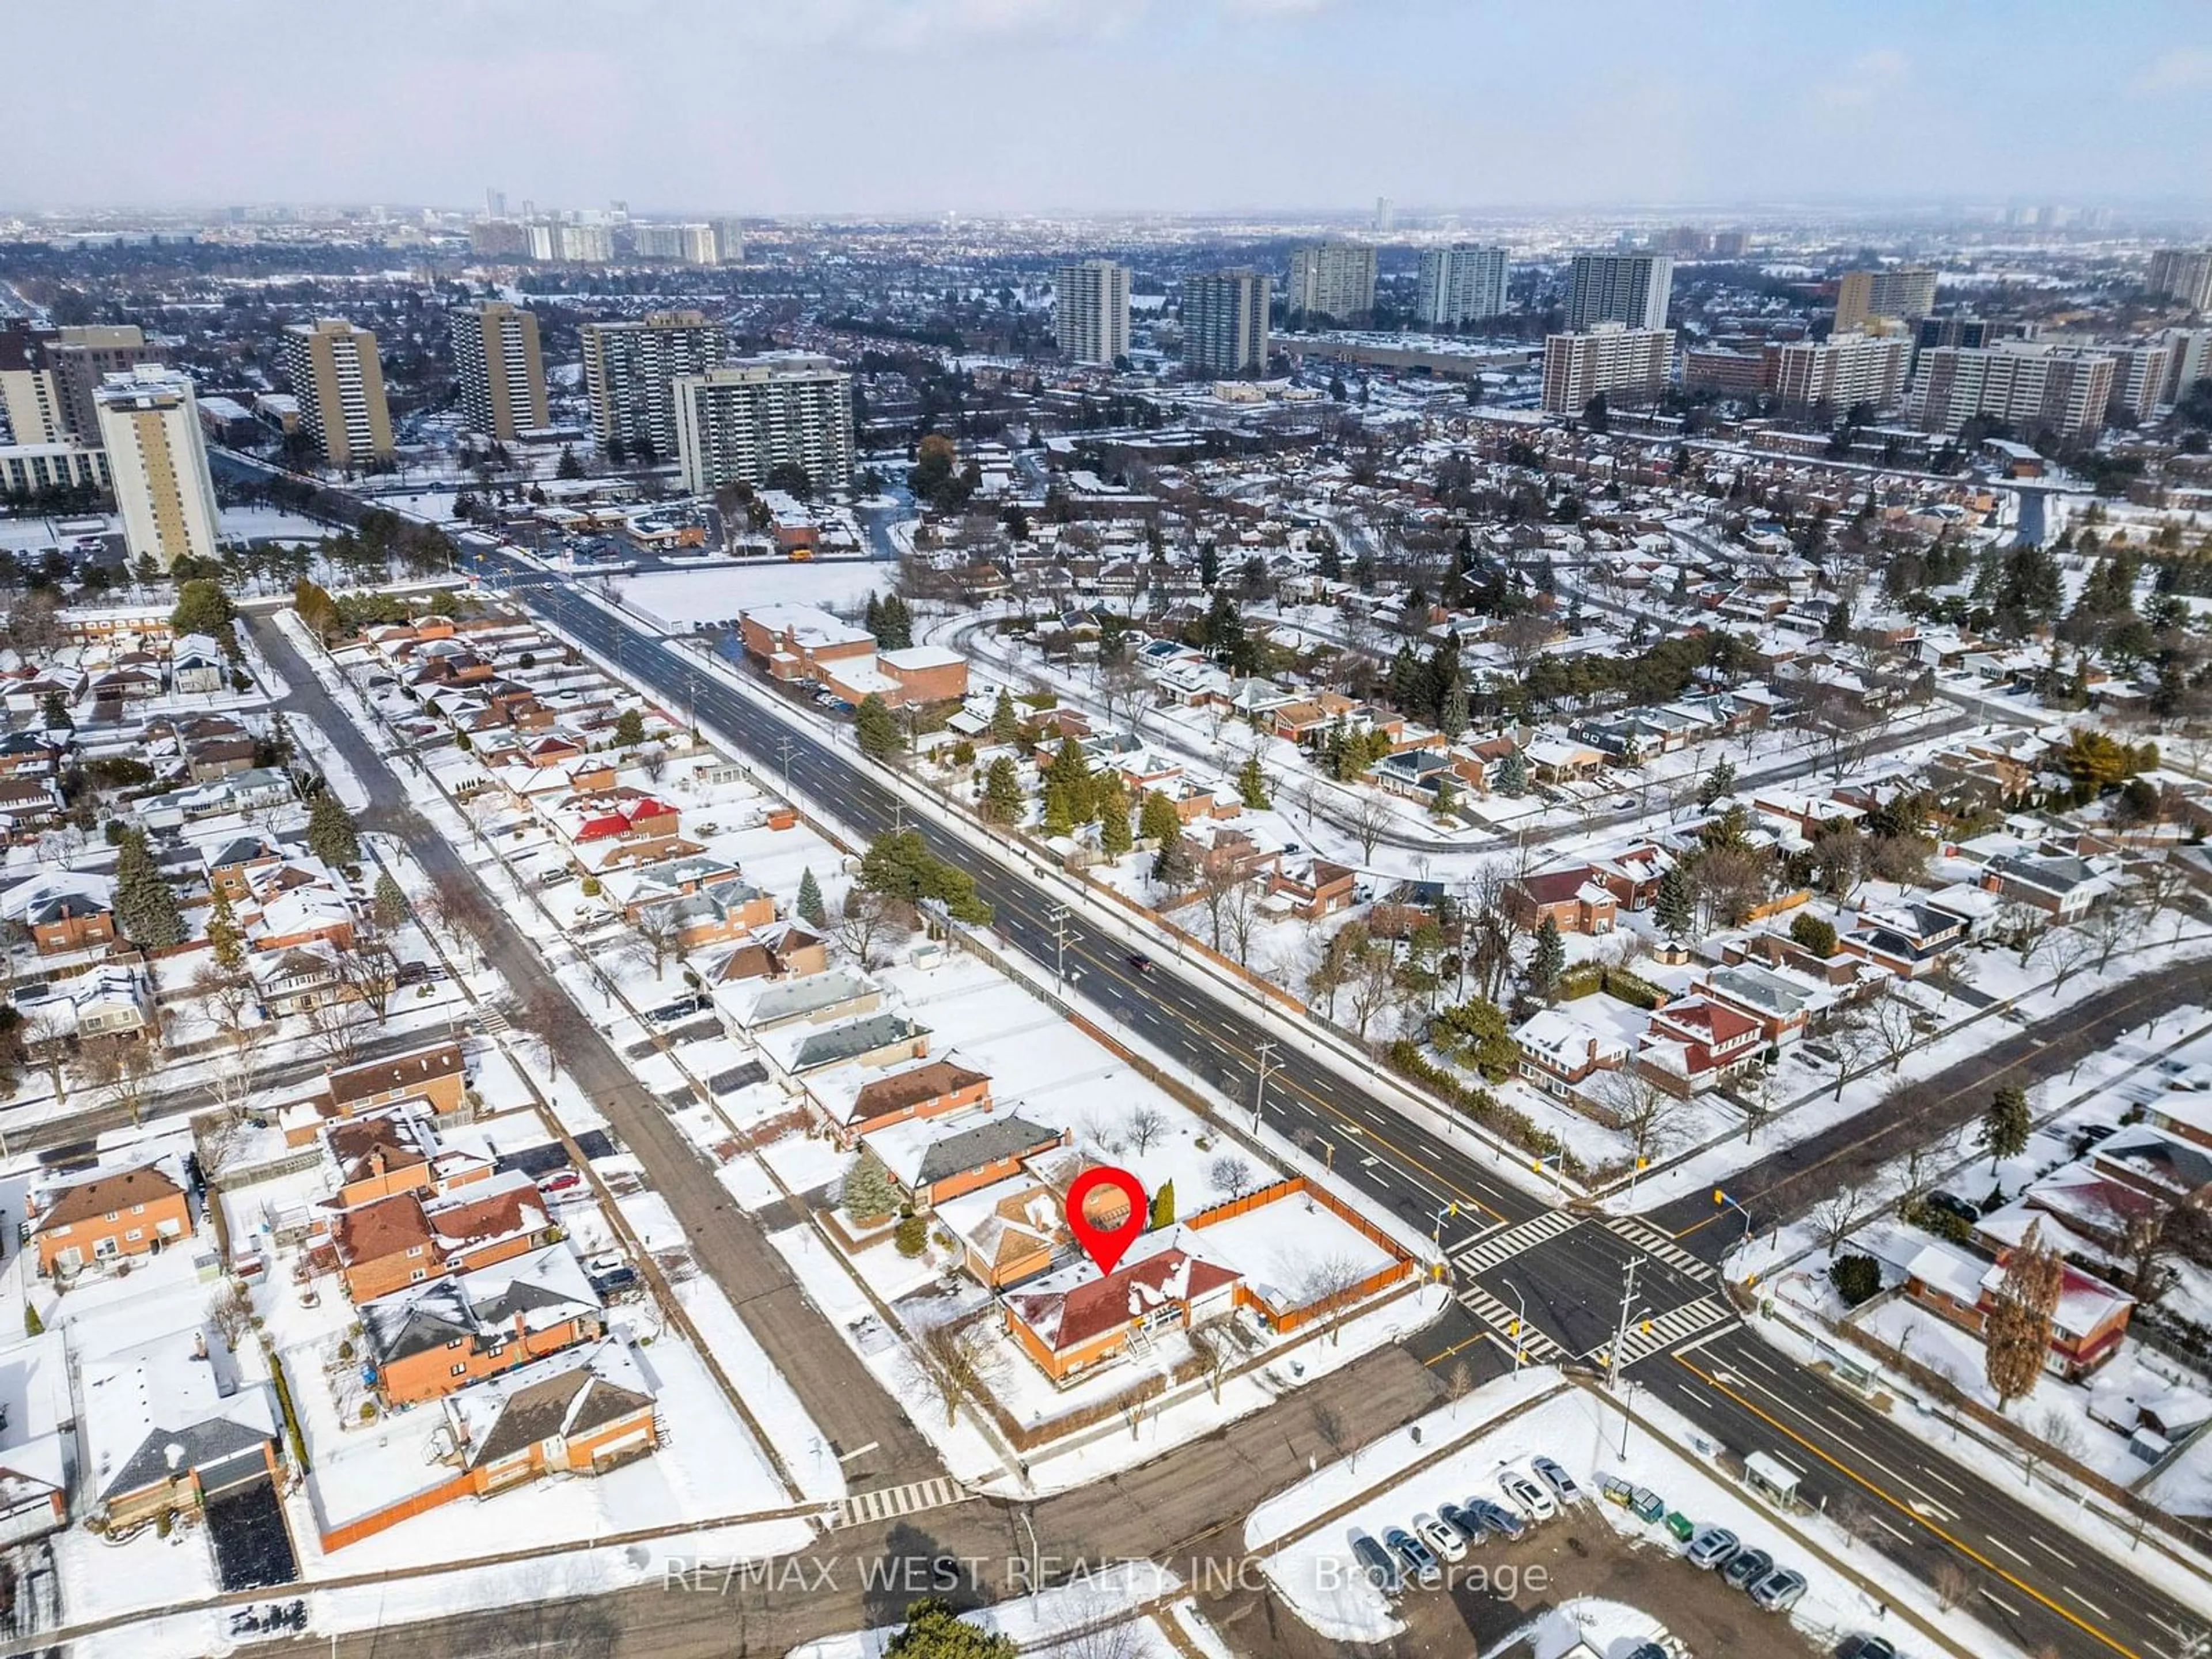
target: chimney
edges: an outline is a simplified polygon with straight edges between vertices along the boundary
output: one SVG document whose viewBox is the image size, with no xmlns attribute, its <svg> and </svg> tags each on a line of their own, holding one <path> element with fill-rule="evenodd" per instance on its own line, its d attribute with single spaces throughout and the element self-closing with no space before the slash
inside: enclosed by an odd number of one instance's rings
<svg viewBox="0 0 2212 1659">
<path fill-rule="evenodd" d="M 194 1352 L 193 1356 L 196 1360 L 205 1361 L 209 1357 L 209 1349 L 204 1329 L 194 1333 Z"/>
<path fill-rule="evenodd" d="M 173 1477 L 180 1471 L 186 1450 L 180 1443 L 172 1441 L 165 1446 L 164 1454 L 167 1467 Z"/>
</svg>

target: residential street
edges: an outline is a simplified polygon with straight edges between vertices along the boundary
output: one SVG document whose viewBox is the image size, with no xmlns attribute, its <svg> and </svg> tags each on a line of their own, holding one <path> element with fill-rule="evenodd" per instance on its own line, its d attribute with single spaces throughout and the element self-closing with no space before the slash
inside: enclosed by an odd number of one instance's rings
<svg viewBox="0 0 2212 1659">
<path fill-rule="evenodd" d="M 694 1254 L 801 1397 L 839 1457 L 873 1446 L 845 1466 L 853 1488 L 918 1480 L 943 1472 L 933 1449 L 805 1297 L 757 1219 L 738 1207 L 701 1157 L 589 1021 L 579 1013 L 556 1036 L 560 1064 L 604 1113 L 617 1138 L 637 1157 L 690 1237 Z M 408 805 L 410 792 L 428 787 L 417 780 L 403 783 L 328 695 L 307 664 L 269 617 L 257 615 L 251 622 L 256 642 L 292 688 L 285 706 L 313 720 L 331 738 L 368 792 L 370 805 L 358 817 L 361 827 L 400 836 L 430 876 L 474 877 L 453 847 Z M 505 907 L 495 898 L 488 960 L 519 998 L 541 988 L 566 996 Z M 787 1459 L 807 1449 L 778 1448 Z"/>
</svg>

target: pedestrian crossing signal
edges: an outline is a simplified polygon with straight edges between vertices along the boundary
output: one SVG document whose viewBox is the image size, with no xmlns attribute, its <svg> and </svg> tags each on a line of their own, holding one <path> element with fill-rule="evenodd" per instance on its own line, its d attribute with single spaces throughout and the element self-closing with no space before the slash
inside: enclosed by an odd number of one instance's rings
<svg viewBox="0 0 2212 1659">
<path fill-rule="evenodd" d="M 1721 1189 L 1716 1188 L 1713 1193 L 1713 1201 L 1717 1206 L 1723 1204 L 1726 1201 L 1724 1192 Z"/>
</svg>

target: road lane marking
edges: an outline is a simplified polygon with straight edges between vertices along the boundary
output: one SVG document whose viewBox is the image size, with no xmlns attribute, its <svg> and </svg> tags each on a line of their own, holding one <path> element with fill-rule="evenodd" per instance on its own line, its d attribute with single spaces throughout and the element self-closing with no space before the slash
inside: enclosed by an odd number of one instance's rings
<svg viewBox="0 0 2212 1659">
<path fill-rule="evenodd" d="M 1898 1511 L 1911 1516 L 1916 1524 L 2034 1600 L 2124 1659 L 2145 1659 L 2141 1655 L 2019 1577 L 1936 1523 L 1913 1513 L 1907 1505 L 1846 1463 L 1739 1394 L 1719 1382 L 1679 1352 L 1672 1358 L 1709 1388 L 1730 1399 Z"/>
<path fill-rule="evenodd" d="M 2067 1593 L 2079 1603 L 2100 1617 L 2110 1619 L 2111 1614 L 2076 1590 L 2069 1588 Z"/>
<path fill-rule="evenodd" d="M 2033 1567 L 2027 1558 L 2014 1548 L 1991 1535 L 1987 1539 L 1992 1547 L 2002 1551 L 2023 1565 Z"/>
<path fill-rule="evenodd" d="M 1984 1587 L 1978 1591 L 1982 1596 L 2003 1611 L 2011 1617 L 2016 1620 L 2022 1616 L 2017 1609 L 2012 1607 Z"/>
<path fill-rule="evenodd" d="M 2030 1544 L 2071 1568 L 2076 1566 L 2071 1559 L 2055 1548 L 2039 1536 L 2029 1534 L 2027 1540 Z"/>
</svg>

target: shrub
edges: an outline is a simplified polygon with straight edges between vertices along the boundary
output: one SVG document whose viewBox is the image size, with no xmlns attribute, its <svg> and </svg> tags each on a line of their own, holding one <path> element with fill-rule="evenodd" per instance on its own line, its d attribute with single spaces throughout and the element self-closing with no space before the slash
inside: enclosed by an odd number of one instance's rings
<svg viewBox="0 0 2212 1659">
<path fill-rule="evenodd" d="M 593 898 L 599 896 L 603 890 L 602 884 L 597 877 L 586 875 L 580 884 L 580 891 L 584 897 Z"/>
<path fill-rule="evenodd" d="M 909 1258 L 917 1257 L 922 1254 L 927 1241 L 927 1224 L 921 1215 L 908 1214 L 898 1222 L 894 1232 L 894 1245 L 901 1255 Z"/>
<path fill-rule="evenodd" d="M 1878 1292 L 1881 1287 L 1881 1268 L 1874 1257 L 1863 1254 L 1852 1254 L 1837 1258 L 1829 1268 L 1832 1284 L 1849 1305 L 1856 1307 Z"/>
<path fill-rule="evenodd" d="M 24 1320 L 25 1334 L 28 1337 L 35 1337 L 44 1334 L 43 1322 L 36 1308 L 27 1303 L 25 1307 Z"/>
<path fill-rule="evenodd" d="M 358 1413 L 361 1421 L 364 1424 L 374 1421 L 377 1414 L 377 1407 L 374 1401 L 364 1399 L 361 1404 Z"/>
<path fill-rule="evenodd" d="M 1832 924 L 1822 918 L 1802 910 L 1792 921 L 1790 933 L 1792 940 L 1816 957 L 1826 959 L 1833 956 L 1837 947 L 1838 933 Z"/>
</svg>

